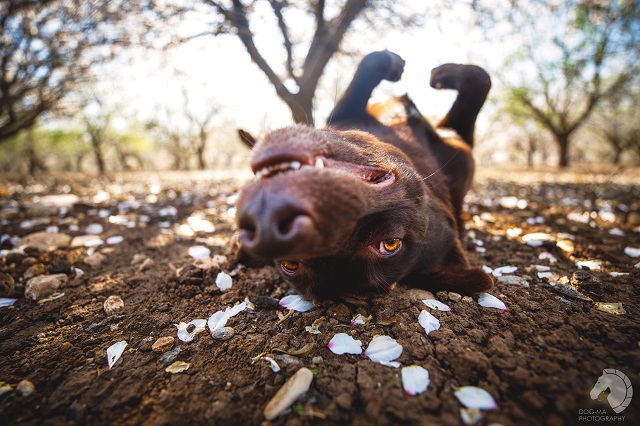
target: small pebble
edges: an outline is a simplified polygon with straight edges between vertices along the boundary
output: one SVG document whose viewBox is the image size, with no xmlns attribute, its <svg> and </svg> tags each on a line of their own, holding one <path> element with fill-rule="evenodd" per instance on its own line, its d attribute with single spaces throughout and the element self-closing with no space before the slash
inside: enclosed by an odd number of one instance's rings
<svg viewBox="0 0 640 426">
<path fill-rule="evenodd" d="M 159 360 L 164 364 L 169 364 L 173 362 L 176 359 L 180 352 L 180 347 L 178 346 L 169 351 L 168 351 L 163 354 L 162 355 Z"/>
<path fill-rule="evenodd" d="M 314 356 L 312 359 L 312 363 L 315 364 L 322 364 L 323 362 L 323 358 L 320 356 Z"/>
<path fill-rule="evenodd" d="M 275 298 L 264 296 L 251 296 L 250 300 L 257 308 L 264 309 L 280 309 L 279 300 Z"/>
<path fill-rule="evenodd" d="M 21 396 L 26 397 L 34 393 L 35 392 L 35 388 L 34 384 L 30 381 L 28 380 L 21 380 L 16 386 L 16 392 L 20 394 Z"/>
<path fill-rule="evenodd" d="M 462 298 L 463 297 L 459 294 L 454 292 L 449 292 L 448 295 L 448 299 L 452 301 L 457 302 L 461 300 Z"/>
<path fill-rule="evenodd" d="M 168 351 L 172 349 L 175 341 L 174 337 L 170 336 L 165 336 L 157 339 L 155 343 L 151 346 L 153 351 L 159 353 L 163 353 Z"/>
<path fill-rule="evenodd" d="M 97 252 L 93 254 L 84 258 L 83 262 L 91 266 L 96 267 L 102 264 L 107 259 L 105 255 L 99 252 Z"/>
<path fill-rule="evenodd" d="M 469 296 L 465 296 L 461 298 L 462 302 L 469 303 L 473 302 L 473 299 Z"/>
<path fill-rule="evenodd" d="M 124 308 L 124 302 L 121 297 L 116 295 L 112 295 L 104 301 L 103 307 L 107 315 L 110 316 L 116 314 Z"/>
<path fill-rule="evenodd" d="M 215 329 L 212 334 L 213 338 L 217 340 L 223 341 L 228 340 L 234 336 L 235 332 L 233 328 L 231 327 L 221 327 L 216 329 Z"/>
<path fill-rule="evenodd" d="M 25 288 L 25 297 L 34 300 L 41 299 L 51 295 L 63 285 L 68 284 L 68 277 L 64 274 L 55 274 L 53 275 L 45 275 L 34 277 L 27 281 Z"/>
<path fill-rule="evenodd" d="M 164 371 L 174 374 L 180 373 L 186 371 L 191 365 L 191 364 L 181 361 L 175 361 L 169 366 Z"/>
<path fill-rule="evenodd" d="M 66 352 L 72 348 L 72 344 L 71 343 L 67 341 L 68 342 L 64 342 L 61 346 L 61 350 L 64 352 Z"/>
<path fill-rule="evenodd" d="M 309 389 L 313 379 L 313 373 L 308 369 L 304 367 L 296 372 L 293 376 L 289 378 L 265 406 L 264 411 L 264 417 L 268 420 L 272 420 L 276 418 L 286 410 L 301 396 Z"/>
</svg>

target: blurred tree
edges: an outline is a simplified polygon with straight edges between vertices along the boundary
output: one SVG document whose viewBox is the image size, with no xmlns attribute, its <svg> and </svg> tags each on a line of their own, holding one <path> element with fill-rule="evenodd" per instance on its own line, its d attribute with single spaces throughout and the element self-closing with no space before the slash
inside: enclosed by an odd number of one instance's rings
<svg viewBox="0 0 640 426">
<path fill-rule="evenodd" d="M 566 167 L 569 163 L 569 149 L 572 136 L 579 127 L 584 124 L 599 104 L 623 91 L 640 70 L 640 4 L 636 0 L 543 2 L 533 0 L 516 2 L 511 17 L 515 29 L 521 31 L 525 45 L 518 54 L 510 58 L 504 70 L 503 81 L 507 89 L 507 104 L 513 108 L 505 110 L 517 117 L 525 113 L 552 134 L 559 151 L 559 167 Z"/>
<path fill-rule="evenodd" d="M 589 129 L 601 139 L 608 144 L 612 152 L 612 162 L 615 164 L 620 164 L 624 151 L 631 151 L 636 156 L 638 161 L 640 161 L 640 88 L 636 86 L 631 90 L 621 92 L 600 104 L 589 121 Z"/>
<path fill-rule="evenodd" d="M 146 0 L 132 2 L 125 0 L 106 1 L 90 0 L 22 0 L 0 2 L 0 144 L 23 129 L 31 127 L 40 116 L 57 108 L 67 93 L 89 78 L 89 71 L 95 65 L 111 59 L 119 46 L 139 41 L 139 37 L 150 29 L 143 11 L 150 9 Z"/>
<path fill-rule="evenodd" d="M 174 43 L 208 35 L 235 34 L 243 44 L 254 63 L 261 69 L 275 89 L 276 93 L 291 108 L 293 120 L 297 123 L 314 124 L 313 107 L 315 92 L 326 65 L 339 48 L 352 23 L 358 18 L 374 23 L 377 34 L 383 34 L 385 28 L 409 28 L 420 24 L 427 13 L 426 3 L 424 12 L 415 10 L 416 4 L 409 7 L 390 0 L 352 0 L 336 1 L 314 0 L 202 0 L 190 3 L 178 2 L 183 6 L 171 8 L 172 13 L 182 14 L 192 12 L 215 17 L 214 22 L 201 32 L 176 38 Z M 272 55 L 270 60 L 268 51 L 273 51 L 273 42 L 259 44 L 256 36 L 269 24 L 275 25 L 280 36 L 283 49 L 282 56 Z M 155 11 L 161 15 L 167 15 L 160 6 Z"/>
<path fill-rule="evenodd" d="M 205 151 L 213 129 L 214 121 L 219 109 L 212 98 L 205 99 L 205 104 L 201 111 L 196 111 L 193 107 L 193 102 L 190 98 L 188 90 L 183 89 L 183 99 L 184 103 L 182 111 L 188 124 L 188 131 L 187 131 L 196 160 L 198 169 L 203 170 L 206 168 Z"/>
</svg>

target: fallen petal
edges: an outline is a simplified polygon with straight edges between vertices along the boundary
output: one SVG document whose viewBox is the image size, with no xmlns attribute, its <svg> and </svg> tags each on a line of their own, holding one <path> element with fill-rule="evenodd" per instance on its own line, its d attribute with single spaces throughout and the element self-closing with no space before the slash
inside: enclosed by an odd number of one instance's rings
<svg viewBox="0 0 640 426">
<path fill-rule="evenodd" d="M 499 299 L 492 295 L 487 293 L 483 293 L 478 300 L 478 304 L 481 306 L 491 308 L 496 308 L 507 311 L 508 309 L 505 304 Z"/>
<path fill-rule="evenodd" d="M 436 309 L 440 311 L 451 311 L 451 308 L 447 305 L 437 300 L 433 299 L 423 299 L 422 302 L 430 308 L 432 309 Z"/>
<path fill-rule="evenodd" d="M 187 323 L 182 322 L 178 325 L 174 324 L 178 329 L 178 338 L 185 342 L 190 342 L 194 339 L 195 335 L 201 332 L 206 328 L 207 320 L 201 319 L 197 319 Z M 191 333 L 187 331 L 192 324 L 195 327 Z"/>
<path fill-rule="evenodd" d="M 384 366 L 386 366 L 394 368 L 399 368 L 401 365 L 401 363 L 396 361 L 379 361 L 378 363 Z"/>
<path fill-rule="evenodd" d="M 639 248 L 629 247 L 625 247 L 624 252 L 628 256 L 636 258 L 636 257 L 640 257 L 640 250 Z"/>
<path fill-rule="evenodd" d="M 290 310 L 294 310 L 300 312 L 305 312 L 311 309 L 316 306 L 312 302 L 307 300 L 299 295 L 289 295 L 281 299 L 279 303 L 283 308 Z"/>
<path fill-rule="evenodd" d="M 589 260 L 585 261 L 580 261 L 576 262 L 576 266 L 582 269 L 586 267 L 587 269 L 592 270 L 600 270 L 601 266 L 600 261 L 592 260 Z"/>
<path fill-rule="evenodd" d="M 313 373 L 308 369 L 303 367 L 290 378 L 284 384 L 266 405 L 263 412 L 264 416 L 267 420 L 273 420 L 281 414 L 297 400 L 303 394 L 308 390 L 313 380 Z"/>
<path fill-rule="evenodd" d="M 402 368 L 401 372 L 403 387 L 406 393 L 410 395 L 417 395 L 423 393 L 428 388 L 430 381 L 428 371 L 421 366 L 414 365 Z"/>
<path fill-rule="evenodd" d="M 108 238 L 107 238 L 105 242 L 108 244 L 118 244 L 123 242 L 124 241 L 124 237 L 120 236 L 113 236 Z"/>
<path fill-rule="evenodd" d="M 17 300 L 18 299 L 12 298 L 0 298 L 0 307 L 5 307 L 12 306 Z"/>
<path fill-rule="evenodd" d="M 427 336 L 431 332 L 440 329 L 440 323 L 438 319 L 425 310 L 422 310 L 418 318 L 419 324 L 425 329 Z"/>
<path fill-rule="evenodd" d="M 111 346 L 106 350 L 107 354 L 108 368 L 111 369 L 115 364 L 121 356 L 125 349 L 127 345 L 127 341 L 119 341 Z"/>
<path fill-rule="evenodd" d="M 226 312 L 219 311 L 211 315 L 207 322 L 208 326 L 210 330 L 211 334 L 217 329 L 221 328 L 225 326 L 229 318 Z"/>
<path fill-rule="evenodd" d="M 220 272 L 217 276 L 215 281 L 216 285 L 221 291 L 225 291 L 231 288 L 232 286 L 232 280 L 231 276 L 223 272 Z"/>
<path fill-rule="evenodd" d="M 510 274 L 514 272 L 518 269 L 516 266 L 504 266 L 496 268 L 495 268 L 492 273 L 495 277 L 499 277 L 503 274 Z"/>
<path fill-rule="evenodd" d="M 263 357 L 263 359 L 269 362 L 271 367 L 272 371 L 276 373 L 280 371 L 280 368 L 276 361 L 269 357 Z"/>
<path fill-rule="evenodd" d="M 208 248 L 204 246 L 200 245 L 195 245 L 197 246 L 193 246 L 188 249 L 188 254 L 195 259 L 199 259 L 207 257 L 209 257 L 211 250 Z"/>
<path fill-rule="evenodd" d="M 373 338 L 365 352 L 365 353 L 373 362 L 387 362 L 395 360 L 402 354 L 403 348 L 396 340 L 388 336 L 377 336 Z"/>
<path fill-rule="evenodd" d="M 232 317 L 247 309 L 251 309 L 252 303 L 245 300 L 245 301 L 242 302 L 232 307 L 225 310 L 225 314 L 229 317 Z"/>
<path fill-rule="evenodd" d="M 466 386 L 457 389 L 455 392 L 456 397 L 462 405 L 469 409 L 477 409 L 486 410 L 497 409 L 498 407 L 492 396 L 485 390 L 481 388 L 473 386 Z"/>
<path fill-rule="evenodd" d="M 345 333 L 338 333 L 333 337 L 327 345 L 332 352 L 336 354 L 341 355 L 346 353 L 351 354 L 362 354 L 362 343 L 360 340 L 356 340 L 352 337 Z"/>
<path fill-rule="evenodd" d="M 493 269 L 490 267 L 486 265 L 483 265 L 482 268 L 485 273 L 490 274 L 493 272 Z"/>
</svg>

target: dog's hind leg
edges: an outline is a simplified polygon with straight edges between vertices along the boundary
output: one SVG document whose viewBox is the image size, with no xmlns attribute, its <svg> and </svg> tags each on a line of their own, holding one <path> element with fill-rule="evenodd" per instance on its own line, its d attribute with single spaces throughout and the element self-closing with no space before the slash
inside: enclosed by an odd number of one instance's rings
<svg viewBox="0 0 640 426">
<path fill-rule="evenodd" d="M 458 91 L 458 96 L 448 113 L 436 127 L 453 129 L 469 146 L 473 146 L 475 124 L 477 116 L 485 101 L 491 86 L 491 80 L 489 76 L 482 68 L 473 65 L 445 64 L 432 70 L 430 85 L 437 89 L 453 89 Z"/>
<path fill-rule="evenodd" d="M 342 122 L 358 122 L 362 123 L 377 122 L 367 111 L 367 104 L 375 87 L 383 80 L 398 81 L 403 73 L 405 61 L 397 54 L 386 50 L 371 53 L 364 57 L 357 69 L 352 81 L 344 94 L 335 107 L 327 121 L 327 125 L 333 125 Z"/>
</svg>

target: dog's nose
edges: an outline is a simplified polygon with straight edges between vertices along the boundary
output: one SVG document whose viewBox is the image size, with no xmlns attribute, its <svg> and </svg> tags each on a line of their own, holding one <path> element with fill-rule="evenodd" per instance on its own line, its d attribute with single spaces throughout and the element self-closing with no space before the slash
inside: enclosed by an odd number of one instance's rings
<svg viewBox="0 0 640 426">
<path fill-rule="evenodd" d="M 250 254 L 266 258 L 275 258 L 296 257 L 305 253 L 314 245 L 318 237 L 317 229 L 307 207 L 300 201 L 291 197 L 269 194 L 249 200 L 247 204 L 240 207 L 238 214 L 238 220 L 243 248 Z"/>
</svg>

